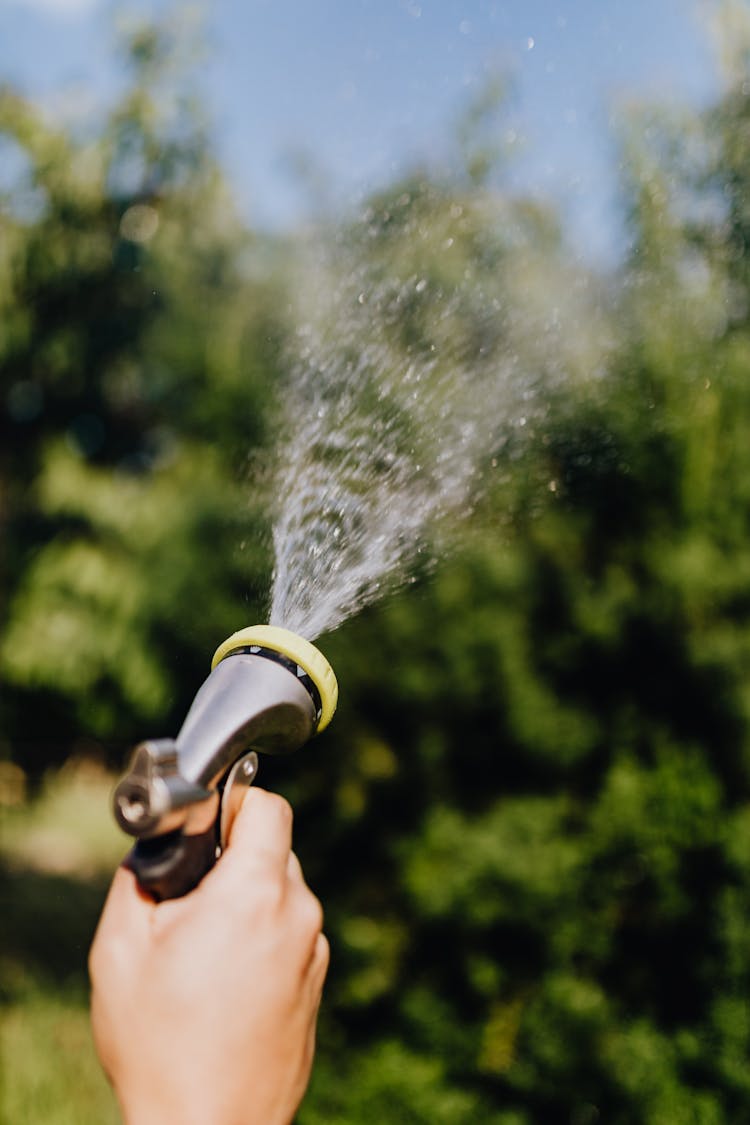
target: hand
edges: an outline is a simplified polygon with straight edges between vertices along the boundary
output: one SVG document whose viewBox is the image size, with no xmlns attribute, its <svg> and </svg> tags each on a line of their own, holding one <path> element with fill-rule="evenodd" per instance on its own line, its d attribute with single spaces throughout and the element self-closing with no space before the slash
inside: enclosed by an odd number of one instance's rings
<svg viewBox="0 0 750 1125">
<path fill-rule="evenodd" d="M 97 1052 L 116 1092 L 127 1125 L 289 1125 L 306 1089 L 313 1060 L 316 1019 L 329 958 L 320 905 L 305 884 L 298 860 L 291 850 L 292 812 L 282 797 L 250 788 L 237 815 L 225 853 L 196 889 L 183 898 L 156 903 L 139 890 L 133 874 L 123 867 L 116 873 L 91 951 L 92 1025 Z"/>
</svg>

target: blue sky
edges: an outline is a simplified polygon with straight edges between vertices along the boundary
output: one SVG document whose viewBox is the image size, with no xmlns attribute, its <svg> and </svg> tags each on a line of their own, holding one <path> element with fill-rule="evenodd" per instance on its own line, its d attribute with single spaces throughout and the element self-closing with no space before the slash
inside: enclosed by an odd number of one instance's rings
<svg viewBox="0 0 750 1125">
<path fill-rule="evenodd" d="M 705 25 L 693 0 L 213 0 L 204 16 L 208 49 L 200 72 L 215 123 L 217 148 L 244 214 L 253 223 L 280 226 L 298 221 L 305 213 L 305 195 L 290 169 L 290 154 L 311 154 L 341 207 L 356 207 L 367 192 L 419 160 L 447 161 L 459 113 L 492 73 L 511 77 L 513 96 L 499 129 L 516 152 L 514 177 L 530 193 L 553 197 L 563 206 L 584 256 L 605 259 L 617 249 L 618 229 L 614 202 L 617 156 L 612 127 L 623 105 L 634 99 L 700 104 L 710 98 L 718 85 L 716 60 Z M 0 0 L 0 81 L 9 81 L 49 104 L 97 104 L 109 96 L 118 80 L 113 27 L 126 11 L 157 12 L 166 6 L 158 0 L 142 0 L 138 9 L 110 0 Z"/>
</svg>

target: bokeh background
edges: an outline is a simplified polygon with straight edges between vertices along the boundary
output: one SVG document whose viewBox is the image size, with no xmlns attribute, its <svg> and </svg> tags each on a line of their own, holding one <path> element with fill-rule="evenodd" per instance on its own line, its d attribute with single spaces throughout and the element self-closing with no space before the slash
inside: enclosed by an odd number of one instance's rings
<svg viewBox="0 0 750 1125">
<path fill-rule="evenodd" d="M 413 295 L 388 311 L 388 354 L 406 367 L 445 345 L 445 299 L 461 357 L 505 373 L 488 408 L 505 419 L 466 512 L 441 525 L 398 587 L 319 641 L 340 676 L 341 709 L 330 731 L 291 760 L 263 764 L 263 780 L 296 806 L 296 849 L 325 909 L 333 956 L 313 1081 L 299 1125 L 399 1122 L 438 1125 L 732 1125 L 750 1118 L 750 16 L 746 3 L 628 5 L 406 4 L 309 4 L 295 35 L 295 5 L 250 4 L 252 35 L 229 3 L 208 14 L 156 5 L 134 18 L 91 2 L 3 4 L 0 99 L 0 906 L 0 1119 L 44 1125 L 118 1120 L 92 1051 L 87 1020 L 86 952 L 112 869 L 126 849 L 109 816 L 109 790 L 134 741 L 176 731 L 219 640 L 268 613 L 274 465 L 284 452 L 278 422 L 298 351 L 300 295 L 320 287 L 322 250 L 345 295 L 355 274 Z M 294 52 L 273 54 L 279 9 L 319 76 L 316 128 L 305 134 Z M 344 298 L 328 306 L 328 338 L 352 352 L 352 313 Z M 402 117 L 379 137 L 367 125 L 393 111 L 384 90 L 399 84 Z M 285 156 L 279 105 L 294 143 L 280 166 L 265 163 L 264 130 Z M 263 57 L 284 77 L 283 94 L 251 85 Z M 376 65 L 372 87 L 331 58 L 368 59 Z M 504 397 L 509 365 L 527 400 Z M 238 65 L 249 85 L 244 100 L 229 78 Z"/>
</svg>

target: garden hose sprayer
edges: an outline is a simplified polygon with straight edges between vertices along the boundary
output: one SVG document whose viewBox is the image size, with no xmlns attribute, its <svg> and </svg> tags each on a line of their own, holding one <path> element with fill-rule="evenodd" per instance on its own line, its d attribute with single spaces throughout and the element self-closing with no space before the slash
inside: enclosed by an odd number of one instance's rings
<svg viewBox="0 0 750 1125">
<path fill-rule="evenodd" d="M 121 829 L 138 839 L 127 860 L 142 887 L 158 900 L 177 898 L 191 890 L 214 864 L 226 844 L 229 828 L 246 788 L 254 781 L 258 767 L 257 751 L 280 755 L 297 749 L 328 724 L 336 708 L 338 690 L 336 678 L 328 662 L 314 645 L 286 629 L 260 624 L 234 633 L 215 651 L 211 673 L 198 692 L 176 739 L 147 740 L 135 748 L 129 770 L 114 791 L 114 812 Z"/>
</svg>

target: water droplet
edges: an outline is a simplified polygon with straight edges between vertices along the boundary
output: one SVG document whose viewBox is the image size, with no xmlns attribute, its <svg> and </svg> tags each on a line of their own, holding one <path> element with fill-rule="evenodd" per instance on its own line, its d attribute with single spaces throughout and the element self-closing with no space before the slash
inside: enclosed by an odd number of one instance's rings
<svg viewBox="0 0 750 1125">
<path fill-rule="evenodd" d="M 459 32 L 463 35 L 468 35 L 471 33 L 472 27 L 470 20 L 462 20 L 459 25 Z"/>
<path fill-rule="evenodd" d="M 529 36 L 526 41 L 526 49 L 529 51 L 533 50 L 535 46 L 535 40 L 533 37 Z"/>
<path fill-rule="evenodd" d="M 326 254 L 340 255 L 333 271 L 321 272 L 314 294 L 315 302 L 296 317 L 305 329 L 298 334 L 297 360 L 285 399 L 288 430 L 275 490 L 279 505 L 274 525 L 275 575 L 271 621 L 313 639 L 373 600 L 378 593 L 409 581 L 408 568 L 426 534 L 445 517 L 465 517 L 472 509 L 480 466 L 498 467 L 504 436 L 531 421 L 535 406 L 522 404 L 523 362 L 503 335 L 502 356 L 496 323 L 501 309 L 511 318 L 515 305 L 477 266 L 442 287 L 427 274 L 379 276 L 365 260 L 369 225 L 375 225 L 380 236 L 385 218 L 382 212 L 362 216 L 362 240 L 326 248 Z M 409 224 L 404 237 L 429 239 L 431 245 L 448 250 L 461 226 L 443 227 L 425 218 Z M 419 340 L 405 344 L 398 339 L 404 316 L 411 316 L 416 293 L 421 295 Z M 413 192 L 403 192 L 388 209 L 404 221 L 404 208 L 412 205 Z M 460 203 L 449 204 L 450 223 L 457 223 L 466 212 Z M 464 332 L 468 318 L 484 329 L 478 340 Z"/>
</svg>

